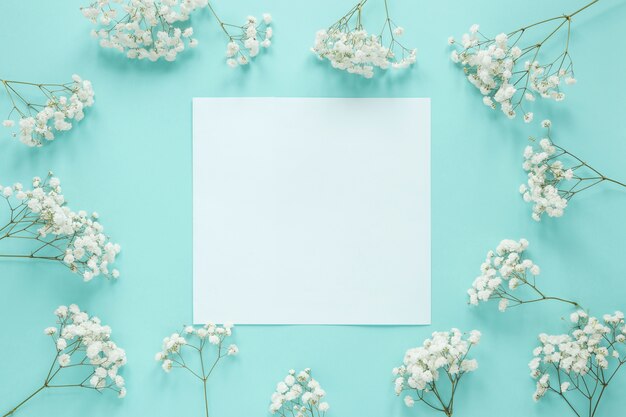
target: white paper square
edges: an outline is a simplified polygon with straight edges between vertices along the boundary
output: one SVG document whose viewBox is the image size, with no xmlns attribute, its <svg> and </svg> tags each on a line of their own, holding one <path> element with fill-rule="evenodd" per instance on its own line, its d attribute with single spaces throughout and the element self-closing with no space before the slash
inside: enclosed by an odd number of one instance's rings
<svg viewBox="0 0 626 417">
<path fill-rule="evenodd" d="M 262 98 L 196 98 L 193 102 L 193 231 L 194 323 L 233 321 L 238 324 L 430 324 L 430 99 Z"/>
</svg>

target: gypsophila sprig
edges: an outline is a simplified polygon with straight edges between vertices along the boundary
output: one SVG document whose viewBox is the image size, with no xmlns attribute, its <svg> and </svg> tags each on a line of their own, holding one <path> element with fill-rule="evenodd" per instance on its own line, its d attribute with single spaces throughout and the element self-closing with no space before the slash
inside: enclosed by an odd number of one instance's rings
<svg viewBox="0 0 626 417">
<path fill-rule="evenodd" d="M 253 16 L 248 16 L 244 24 L 234 24 L 226 23 L 219 17 L 211 3 L 207 0 L 97 0 L 88 7 L 82 8 L 83 15 L 101 28 L 92 31 L 92 36 L 99 39 L 100 45 L 105 48 L 111 48 L 126 54 L 131 59 L 147 59 L 154 62 L 162 58 L 168 61 L 175 61 L 177 56 L 187 48 L 195 48 L 199 42 L 193 37 L 194 29 L 188 22 L 193 11 L 208 7 L 228 40 L 226 50 L 227 64 L 232 67 L 246 65 L 264 49 L 270 47 L 273 30 L 270 26 L 272 19 L 271 14 L 265 13 L 260 20 Z"/>
<path fill-rule="evenodd" d="M 293 369 L 289 371 L 287 376 L 277 384 L 276 390 L 272 395 L 271 399 L 270 412 L 285 417 L 323 417 L 330 408 L 328 403 L 323 401 L 326 393 L 321 387 L 318 381 L 311 377 L 311 369 L 307 368 L 297 373 Z"/>
<path fill-rule="evenodd" d="M 91 31 L 93 37 L 99 39 L 100 47 L 113 49 L 125 54 L 129 59 L 147 59 L 154 62 L 162 58 L 168 61 L 174 61 L 179 53 L 183 52 L 187 47 L 194 48 L 197 44 L 197 40 L 193 38 L 193 28 L 185 22 L 189 20 L 191 12 L 206 6 L 208 0 L 96 0 L 87 7 L 81 8 L 83 15 L 99 28 Z"/>
<path fill-rule="evenodd" d="M 404 33 L 404 28 L 397 25 L 390 16 L 387 0 L 384 0 L 386 16 L 382 29 L 379 34 L 370 34 L 364 27 L 362 23 L 362 8 L 368 0 L 361 0 L 345 15 L 327 29 L 318 31 L 316 35 L 315 43 L 311 50 L 317 55 L 320 60 L 328 59 L 334 68 L 363 76 L 369 78 L 373 77 L 375 68 L 379 68 L 384 70 L 389 68 L 402 69 L 410 67 L 416 60 L 416 49 L 410 49 L 406 47 L 398 40 Z"/>
<path fill-rule="evenodd" d="M 570 14 L 553 17 L 518 29 L 508 33 L 501 33 L 494 37 L 483 34 L 477 24 L 472 25 L 459 42 L 452 37 L 447 40 L 449 44 L 457 47 L 451 54 L 451 60 L 461 65 L 468 79 L 482 94 L 484 104 L 494 109 L 500 108 L 507 117 L 514 118 L 518 112 L 522 112 L 525 122 L 530 123 L 534 117 L 528 106 L 538 97 L 560 101 L 566 97 L 560 86 L 564 84 L 570 85 L 575 83 L 573 64 L 569 50 L 572 18 L 598 1 L 596 0 Z M 554 57 L 547 58 L 538 54 L 547 43 L 563 32 L 566 36 L 561 53 Z"/>
<path fill-rule="evenodd" d="M 232 336 L 233 325 L 229 322 L 221 326 L 209 323 L 201 327 L 184 326 L 182 332 L 175 333 L 163 339 L 162 350 L 155 355 L 155 360 L 160 362 L 163 370 L 167 373 L 176 368 L 184 369 L 203 383 L 205 416 L 209 417 L 208 390 L 208 380 L 218 364 L 224 357 L 237 355 L 240 349 L 234 344 L 227 344 L 226 339 Z M 211 350 L 215 350 L 214 354 L 208 354 Z"/>
<path fill-rule="evenodd" d="M 579 193 L 603 182 L 608 182 L 626 188 L 626 184 L 607 177 L 578 157 L 561 147 L 553 143 L 550 135 L 551 121 L 545 120 L 541 123 L 547 130 L 547 135 L 538 142 L 539 147 L 527 146 L 524 151 L 524 158 L 523 169 L 529 173 L 527 183 L 520 186 L 519 190 L 526 202 L 533 204 L 532 218 L 537 221 L 541 221 L 541 217 L 544 213 L 551 217 L 561 217 L 571 198 Z"/>
<path fill-rule="evenodd" d="M 0 258 L 13 258 L 47 260 L 61 263 L 88 282 L 99 275 L 115 278 L 119 278 L 119 272 L 111 267 L 120 251 L 120 246 L 110 241 L 103 231 L 103 227 L 97 220 L 99 216 L 95 212 L 89 215 L 84 211 L 73 212 L 67 205 L 58 179 L 51 172 L 43 180 L 36 176 L 32 182 L 32 190 L 27 190 L 19 183 L 4 187 L 0 185 L 0 196 L 6 201 L 8 208 L 8 216 L 4 218 L 6 225 L 0 219 L 0 244 L 6 243 L 8 249 L 0 249 Z"/>
<path fill-rule="evenodd" d="M 54 346 L 55 353 L 51 365 L 42 385 L 23 401 L 2 416 L 5 417 L 12 415 L 21 407 L 42 391 L 52 388 L 85 388 L 100 392 L 113 391 L 121 398 L 126 397 L 125 379 L 118 373 L 127 361 L 125 351 L 117 346 L 110 338 L 112 329 L 107 325 L 103 325 L 98 317 L 90 316 L 75 305 L 57 307 L 54 313 L 57 319 L 57 325 L 44 329 L 44 334 L 50 337 Z"/>
<path fill-rule="evenodd" d="M 241 25 L 232 24 L 223 22 L 217 14 L 212 5 L 208 2 L 208 6 L 228 40 L 226 48 L 226 62 L 232 69 L 241 66 L 248 65 L 252 59 L 258 55 L 262 49 L 266 49 L 270 47 L 273 34 L 273 29 L 270 25 L 272 21 L 272 16 L 268 13 L 264 13 L 260 20 L 253 16 L 248 16 L 245 23 Z"/>
<path fill-rule="evenodd" d="M 598 407 L 609 384 L 626 361 L 625 353 L 626 329 L 624 325 L 624 313 L 617 311 L 613 314 L 605 314 L 602 320 L 589 316 L 581 310 L 571 314 L 570 318 L 574 328 L 567 334 L 555 335 L 539 334 L 540 345 L 533 352 L 534 357 L 529 364 L 531 371 L 531 377 L 537 380 L 535 392 L 532 397 L 537 401 L 550 392 L 559 396 L 578 417 L 586 416 L 594 417 L 598 411 Z"/>
<path fill-rule="evenodd" d="M 431 408 L 441 412 L 448 416 L 452 416 L 454 409 L 454 398 L 461 380 L 464 375 L 477 369 L 478 365 L 476 360 L 467 358 L 471 347 L 479 343 L 482 334 L 476 330 L 471 331 L 468 335 L 464 335 L 460 330 L 454 328 L 447 332 L 434 332 L 431 338 L 425 340 L 421 346 L 407 350 L 404 358 L 403 365 L 393 369 L 393 373 L 396 377 L 395 382 L 395 393 L 399 396 L 405 393 L 404 402 L 407 407 L 413 407 L 416 402 L 422 402 Z"/>
<path fill-rule="evenodd" d="M 490 250 L 480 268 L 482 274 L 474 280 L 471 288 L 467 291 L 469 296 L 469 304 L 474 305 L 491 300 L 499 300 L 498 308 L 503 313 L 507 308 L 524 304 L 550 300 L 559 301 L 579 307 L 578 303 L 563 298 L 545 295 L 538 287 L 536 283 L 536 278 L 540 273 L 540 268 L 531 260 L 525 257 L 525 252 L 530 243 L 524 238 L 518 241 L 506 239 L 500 242 L 495 251 Z M 527 289 L 530 296 L 519 295 L 520 290 Z"/>
<path fill-rule="evenodd" d="M 7 117 L 2 123 L 4 127 L 11 129 L 17 126 L 18 130 L 11 133 L 12 137 L 19 138 L 20 142 L 31 147 L 40 147 L 46 142 L 53 141 L 58 133 L 72 129 L 74 122 L 78 122 L 84 118 L 84 110 L 94 104 L 94 91 L 90 81 L 84 80 L 79 75 L 73 75 L 71 82 L 60 84 L 25 82 L 0 79 L 11 105 L 11 109 Z M 36 98 L 30 99 L 35 94 Z"/>
</svg>

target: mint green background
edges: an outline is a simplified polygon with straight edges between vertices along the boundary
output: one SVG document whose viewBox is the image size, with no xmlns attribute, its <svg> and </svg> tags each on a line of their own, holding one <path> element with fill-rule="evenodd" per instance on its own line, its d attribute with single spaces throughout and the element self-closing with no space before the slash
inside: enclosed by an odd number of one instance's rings
<svg viewBox="0 0 626 417">
<path fill-rule="evenodd" d="M 99 279 L 86 284 L 57 264 L 4 261 L 0 264 L 0 357 L 0 412 L 7 410 L 42 382 L 53 350 L 41 330 L 55 321 L 52 312 L 61 303 L 77 303 L 112 326 L 114 339 L 127 350 L 130 365 L 124 370 L 129 392 L 125 401 L 88 391 L 61 390 L 43 393 L 16 414 L 23 417 L 44 415 L 137 416 L 202 415 L 201 388 L 190 376 L 179 372 L 165 375 L 153 358 L 163 337 L 191 320 L 191 101 L 192 97 L 231 96 L 378 97 L 430 97 L 432 101 L 432 327 L 341 327 L 255 326 L 236 328 L 234 338 L 242 354 L 223 365 L 212 379 L 210 397 L 213 417 L 264 416 L 276 382 L 291 368 L 311 367 L 327 392 L 331 416 L 362 417 L 434 415 L 423 406 L 409 411 L 394 394 L 390 369 L 400 363 L 407 348 L 420 344 L 432 331 L 455 327 L 481 330 L 485 337 L 475 353 L 481 369 L 466 379 L 456 399 L 456 416 L 501 416 L 570 415 L 555 397 L 535 405 L 530 397 L 535 387 L 527 368 L 538 332 L 563 332 L 568 308 L 544 303 L 500 314 L 494 304 L 472 309 L 467 306 L 465 292 L 477 273 L 486 252 L 504 238 L 529 238 L 531 257 L 542 267 L 541 284 L 546 292 L 577 299 L 597 314 L 625 308 L 626 283 L 624 274 L 626 193 L 610 186 L 600 187 L 575 198 L 563 218 L 535 224 L 516 190 L 525 177 L 520 157 L 529 135 L 542 133 L 538 121 L 548 116 L 554 123 L 555 139 L 617 179 L 625 179 L 626 59 L 619 46 L 626 9 L 623 2 L 603 1 L 576 18 L 571 46 L 579 84 L 568 89 L 565 102 L 535 105 L 536 122 L 528 127 L 519 120 L 511 122 L 484 107 L 477 92 L 448 59 L 447 36 L 459 36 L 475 21 L 491 35 L 580 7 L 583 1 L 391 1 L 393 15 L 406 29 L 406 43 L 419 47 L 418 64 L 407 73 L 389 73 L 369 81 L 333 70 L 307 52 L 316 31 L 340 16 L 354 1 L 215 1 L 225 20 L 239 22 L 247 15 L 271 11 L 275 19 L 275 42 L 270 50 L 246 69 L 230 70 L 223 61 L 224 38 L 205 10 L 192 18 L 200 46 L 173 63 L 134 62 L 100 47 L 89 37 L 90 23 L 79 14 L 80 1 L 6 0 L 0 3 L 1 77 L 48 82 L 67 81 L 73 72 L 93 81 L 97 102 L 78 127 L 43 149 L 29 149 L 3 135 L 0 144 L 0 182 L 5 184 L 56 171 L 72 208 L 99 211 L 107 233 L 124 248 L 118 263 L 123 275 L 116 283 Z M 626 378 L 622 373 L 608 393 L 600 415 L 616 416 L 626 400 L 619 395 Z M 378 29 L 382 1 L 372 0 L 364 18 Z M 232 129 L 272 129 L 265 126 L 247 126 L 244 121 Z"/>
</svg>

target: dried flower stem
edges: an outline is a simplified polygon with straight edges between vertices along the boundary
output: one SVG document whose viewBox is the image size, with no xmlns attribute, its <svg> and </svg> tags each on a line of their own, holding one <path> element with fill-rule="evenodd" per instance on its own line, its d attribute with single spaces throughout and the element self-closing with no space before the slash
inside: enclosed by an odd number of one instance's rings
<svg viewBox="0 0 626 417">
<path fill-rule="evenodd" d="M 11 117 L 15 111 L 22 118 L 31 116 L 47 106 L 50 105 L 59 110 L 58 98 L 56 94 L 61 93 L 67 93 L 71 94 L 74 92 L 72 88 L 73 83 L 60 84 L 44 83 L 37 83 L 0 79 L 0 80 L 12 104 L 12 108 L 7 117 L 7 119 Z M 24 97 L 25 93 L 19 91 L 19 86 L 27 86 L 36 87 L 38 91 L 42 93 L 45 98 L 48 102 L 43 104 L 38 104 L 30 101 Z"/>
</svg>

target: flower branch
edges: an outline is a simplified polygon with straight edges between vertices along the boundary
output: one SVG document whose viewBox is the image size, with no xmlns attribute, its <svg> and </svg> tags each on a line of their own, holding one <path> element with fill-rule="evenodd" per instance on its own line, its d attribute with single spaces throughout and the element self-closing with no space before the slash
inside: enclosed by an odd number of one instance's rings
<svg viewBox="0 0 626 417">
<path fill-rule="evenodd" d="M 5 414 L 2 417 L 11 416 L 20 408 L 43 390 L 54 388 L 83 388 L 102 392 L 108 390 L 115 392 L 120 399 L 126 396 L 125 380 L 118 372 L 126 363 L 125 351 L 110 340 L 111 328 L 102 324 L 97 317 L 90 317 L 86 312 L 82 312 L 76 305 L 60 306 L 55 312 L 57 319 L 57 326 L 45 328 L 44 333 L 51 337 L 54 344 L 55 354 L 50 367 L 42 385 Z M 85 370 L 81 376 L 76 370 L 70 373 L 71 378 L 80 377 L 71 382 L 67 382 L 67 378 L 62 380 L 63 371 L 71 368 Z"/>
<path fill-rule="evenodd" d="M 549 393 L 557 395 L 577 417 L 593 417 L 597 415 L 598 408 L 607 388 L 626 361 L 624 347 L 626 340 L 626 331 L 623 313 L 618 311 L 612 315 L 608 314 L 604 315 L 602 321 L 594 317 L 590 317 L 583 311 L 577 311 L 569 316 L 574 328 L 567 334 L 555 335 L 539 334 L 540 345 L 533 352 L 534 357 L 529 364 L 531 371 L 531 377 L 537 380 L 535 392 L 532 397 L 537 401 Z"/>
<path fill-rule="evenodd" d="M 295 370 L 290 370 L 285 378 L 277 384 L 276 390 L 272 395 L 270 409 L 271 414 L 277 414 L 283 417 L 323 417 L 330 407 L 328 403 L 322 400 L 326 396 L 326 392 L 321 387 L 318 381 L 311 377 L 311 369 L 308 368 L 296 374 Z"/>
<path fill-rule="evenodd" d="M 12 106 L 6 119 L 2 123 L 4 127 L 11 128 L 15 126 L 16 119 L 19 127 L 19 132 L 13 132 L 12 137 L 18 137 L 23 144 L 32 147 L 41 147 L 44 142 L 54 140 L 56 133 L 70 130 L 73 126 L 72 121 L 78 122 L 84 118 L 84 109 L 93 105 L 94 101 L 94 92 L 90 81 L 84 80 L 77 75 L 72 75 L 72 81 L 64 84 L 38 83 L 0 79 L 3 88 Z M 31 101 L 30 96 L 34 93 L 39 96 L 35 101 Z"/>
<path fill-rule="evenodd" d="M 471 347 L 479 343 L 482 334 L 476 330 L 471 331 L 469 335 L 464 335 L 457 329 L 452 328 L 450 332 L 434 332 L 431 338 L 424 341 L 423 346 L 410 349 L 406 352 L 403 365 L 392 370 L 395 377 L 395 391 L 398 396 L 405 392 L 410 392 L 404 398 L 405 405 L 412 408 L 416 402 L 422 402 L 431 409 L 441 412 L 449 417 L 453 415 L 455 395 L 461 380 L 465 374 L 475 371 L 478 366 L 476 359 L 468 359 Z"/>
<path fill-rule="evenodd" d="M 557 301 L 580 308 L 579 303 L 564 298 L 546 295 L 536 284 L 536 278 L 540 273 L 540 268 L 532 260 L 522 257 L 529 244 L 527 240 L 521 238 L 519 242 L 507 239 L 500 242 L 495 252 L 490 250 L 487 254 L 486 260 L 481 266 L 481 275 L 475 279 L 468 292 L 470 305 L 474 305 L 491 300 L 499 300 L 498 309 L 503 312 L 508 308 L 526 304 L 544 301 Z M 529 297 L 517 296 L 517 289 L 526 288 L 531 292 Z"/>
<path fill-rule="evenodd" d="M 537 96 L 561 102 L 566 96 L 561 90 L 561 83 L 572 84 L 576 82 L 570 50 L 570 45 L 572 18 L 599 1 L 593 1 L 571 13 L 549 18 L 520 28 L 508 33 L 501 33 L 493 38 L 485 35 L 479 30 L 479 25 L 475 24 L 471 26 L 469 32 L 463 35 L 460 42 L 451 37 L 447 40 L 450 45 L 459 46 L 451 54 L 451 60 L 456 63 L 460 63 L 468 79 L 483 94 L 483 103 L 494 109 L 499 107 L 507 117 L 514 118 L 518 110 L 522 112 L 527 123 L 533 120 L 533 113 L 524 108 L 528 102 L 534 102 Z M 559 54 L 541 63 L 538 60 L 540 52 L 546 43 L 562 32 L 565 36 L 565 42 Z M 527 39 L 529 35 L 546 28 L 547 35 L 531 41 Z"/>
<path fill-rule="evenodd" d="M 3 225 L 0 220 L 0 244 L 6 243 L 12 250 L 7 253 L 0 250 L 0 258 L 13 258 L 45 260 L 58 262 L 66 266 L 69 270 L 82 276 L 86 282 L 100 275 L 118 278 L 120 273 L 115 269 L 110 269 L 120 251 L 120 246 L 109 241 L 108 237 L 103 234 L 103 227 L 97 220 L 99 216 L 95 212 L 89 217 L 85 211 L 73 212 L 67 205 L 60 186 L 60 180 L 49 173 L 45 180 L 35 176 L 32 183 L 33 190 L 25 190 L 21 184 L 17 183 L 12 186 L 0 187 L 0 196 L 5 200 L 8 207 L 8 217 Z M 24 246 L 27 250 L 19 251 Z"/>
<path fill-rule="evenodd" d="M 84 16 L 94 24 L 98 25 L 100 29 L 92 31 L 92 36 L 98 39 L 102 47 L 116 50 L 125 54 L 130 59 L 147 59 L 154 62 L 162 58 L 168 61 L 174 61 L 181 52 L 188 48 L 195 48 L 198 44 L 197 39 L 193 38 L 194 32 L 193 27 L 187 23 L 190 19 L 192 13 L 200 9 L 208 8 L 229 41 L 227 47 L 227 64 L 232 67 L 248 64 L 252 58 L 258 55 L 261 48 L 269 48 L 274 30 L 269 26 L 272 17 L 266 13 L 259 24 L 254 16 L 249 16 L 243 25 L 225 23 L 218 15 L 212 4 L 207 0 L 97 0 L 87 7 L 81 9 Z"/>
<path fill-rule="evenodd" d="M 342 17 L 327 29 L 318 31 L 314 45 L 311 49 L 321 60 L 328 59 L 333 67 L 368 78 L 374 77 L 374 68 L 386 69 L 390 67 L 398 69 L 407 68 L 416 61 L 416 49 L 408 49 L 397 39 L 404 34 L 404 29 L 396 24 L 390 16 L 387 0 L 384 0 L 386 17 L 379 35 L 369 34 L 362 24 L 362 10 L 368 0 L 361 0 Z"/>
<path fill-rule="evenodd" d="M 604 182 L 608 182 L 626 189 L 626 184 L 608 177 L 569 151 L 553 143 L 550 136 L 551 121 L 545 120 L 541 123 L 547 130 L 547 136 L 539 141 L 539 148 L 535 149 L 531 146 L 527 146 L 524 152 L 525 161 L 523 165 L 524 170 L 528 172 L 527 184 L 522 184 L 519 190 L 526 202 L 533 203 L 532 219 L 540 221 L 542 214 L 546 213 L 550 217 L 561 217 L 570 200 L 579 193 Z"/>
<path fill-rule="evenodd" d="M 155 359 L 161 362 L 162 369 L 168 373 L 175 368 L 184 369 L 203 384 L 203 391 L 205 415 L 209 417 L 208 386 L 208 380 L 218 364 L 223 358 L 238 354 L 239 350 L 237 346 L 233 344 L 226 346 L 225 339 L 232 335 L 233 324 L 226 324 L 219 326 L 210 323 L 200 328 L 189 326 L 184 327 L 182 333 L 174 333 L 163 340 L 162 350 L 155 355 Z M 215 346 L 217 351 L 212 360 L 208 360 L 207 352 L 210 346 Z"/>
</svg>

